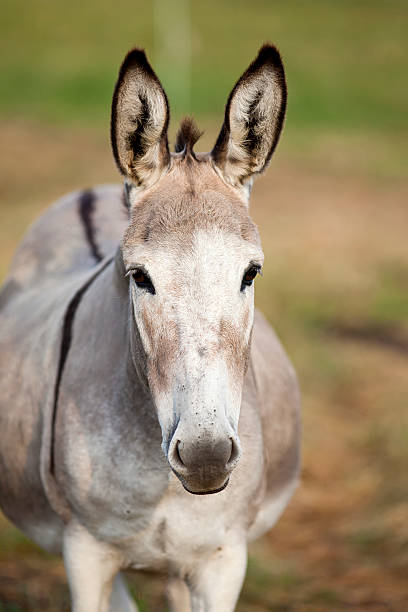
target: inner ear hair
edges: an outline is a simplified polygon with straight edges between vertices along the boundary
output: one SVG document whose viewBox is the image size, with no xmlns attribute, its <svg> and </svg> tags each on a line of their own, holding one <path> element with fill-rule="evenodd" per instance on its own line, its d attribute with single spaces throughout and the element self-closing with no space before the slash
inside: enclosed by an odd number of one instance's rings
<svg viewBox="0 0 408 612">
<path fill-rule="evenodd" d="M 143 50 L 135 48 L 127 54 L 121 66 L 112 101 L 111 124 L 111 141 L 114 158 L 121 173 L 138 186 L 147 187 L 158 179 L 170 161 L 167 133 L 169 118 L 169 107 L 167 97 L 159 80 L 150 65 Z"/>
<path fill-rule="evenodd" d="M 236 83 L 228 99 L 225 111 L 224 123 L 212 152 L 213 161 L 229 183 L 238 187 L 248 182 L 252 175 L 262 172 L 268 163 L 277 145 L 283 125 L 286 107 L 287 93 L 284 69 L 279 52 L 273 45 L 265 44 L 260 50 L 256 58 Z"/>
</svg>

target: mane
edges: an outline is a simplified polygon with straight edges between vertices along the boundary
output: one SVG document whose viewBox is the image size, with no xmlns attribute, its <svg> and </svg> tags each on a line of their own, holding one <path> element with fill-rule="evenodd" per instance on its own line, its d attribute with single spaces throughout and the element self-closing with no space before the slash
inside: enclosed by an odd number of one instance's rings
<svg viewBox="0 0 408 612">
<path fill-rule="evenodd" d="M 193 148 L 196 143 L 201 136 L 203 132 L 201 132 L 192 117 L 186 117 L 182 119 L 177 135 L 175 146 L 175 152 L 178 153 L 184 152 L 186 154 L 193 154 Z"/>
</svg>

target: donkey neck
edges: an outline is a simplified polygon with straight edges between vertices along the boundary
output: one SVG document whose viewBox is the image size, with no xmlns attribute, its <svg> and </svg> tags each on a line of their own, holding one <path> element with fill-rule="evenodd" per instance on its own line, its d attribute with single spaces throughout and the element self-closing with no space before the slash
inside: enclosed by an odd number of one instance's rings
<svg viewBox="0 0 408 612">
<path fill-rule="evenodd" d="M 67 365 L 62 376 L 62 385 L 69 381 L 70 371 L 74 368 L 78 388 L 86 388 L 91 384 L 95 384 L 95 392 L 99 395 L 98 389 L 102 389 L 99 405 L 105 404 L 105 396 L 107 404 L 128 404 L 131 411 L 133 404 L 151 404 L 152 400 L 146 381 L 144 370 L 144 355 L 141 343 L 134 323 L 128 281 L 125 277 L 125 271 L 120 246 L 114 257 L 89 284 L 81 295 L 72 324 L 72 339 L 67 358 Z M 85 361 L 80 357 L 88 353 L 92 355 L 92 359 Z"/>
</svg>

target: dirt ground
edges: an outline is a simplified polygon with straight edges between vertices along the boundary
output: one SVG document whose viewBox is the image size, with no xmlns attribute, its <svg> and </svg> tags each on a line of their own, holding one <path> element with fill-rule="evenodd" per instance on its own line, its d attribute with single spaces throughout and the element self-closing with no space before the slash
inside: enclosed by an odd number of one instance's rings
<svg viewBox="0 0 408 612">
<path fill-rule="evenodd" d="M 360 173 L 324 172 L 314 164 L 279 156 L 265 176 L 259 179 L 253 191 L 252 212 L 261 230 L 266 258 L 264 277 L 257 282 L 257 302 L 281 336 L 299 374 L 303 400 L 303 466 L 301 482 L 292 502 L 275 528 L 251 548 L 248 573 L 238 608 L 239 612 L 284 611 L 314 612 L 339 611 L 403 612 L 408 609 L 408 263 L 407 235 L 408 219 L 408 182 L 380 179 Z M 13 251 L 26 226 L 49 203 L 69 190 L 118 180 L 105 135 L 91 131 L 61 129 L 11 122 L 2 124 L 2 150 L 0 154 L 0 278 L 4 278 Z M 65 573 L 59 560 L 40 551 L 5 520 L 0 517 L 0 612 L 69 610 Z M 141 611 L 163 610 L 164 583 L 159 579 L 138 575 L 129 579 Z"/>
</svg>

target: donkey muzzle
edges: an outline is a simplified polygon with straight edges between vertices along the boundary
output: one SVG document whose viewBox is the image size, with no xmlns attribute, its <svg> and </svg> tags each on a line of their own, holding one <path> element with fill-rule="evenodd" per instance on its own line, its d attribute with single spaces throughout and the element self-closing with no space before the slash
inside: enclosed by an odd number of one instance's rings
<svg viewBox="0 0 408 612">
<path fill-rule="evenodd" d="M 215 437 L 209 432 L 202 432 L 194 438 L 182 436 L 178 426 L 170 443 L 167 457 L 171 468 L 188 492 L 199 495 L 216 493 L 224 489 L 228 484 L 229 476 L 238 463 L 241 453 L 239 439 L 232 432 L 228 435 Z"/>
</svg>

